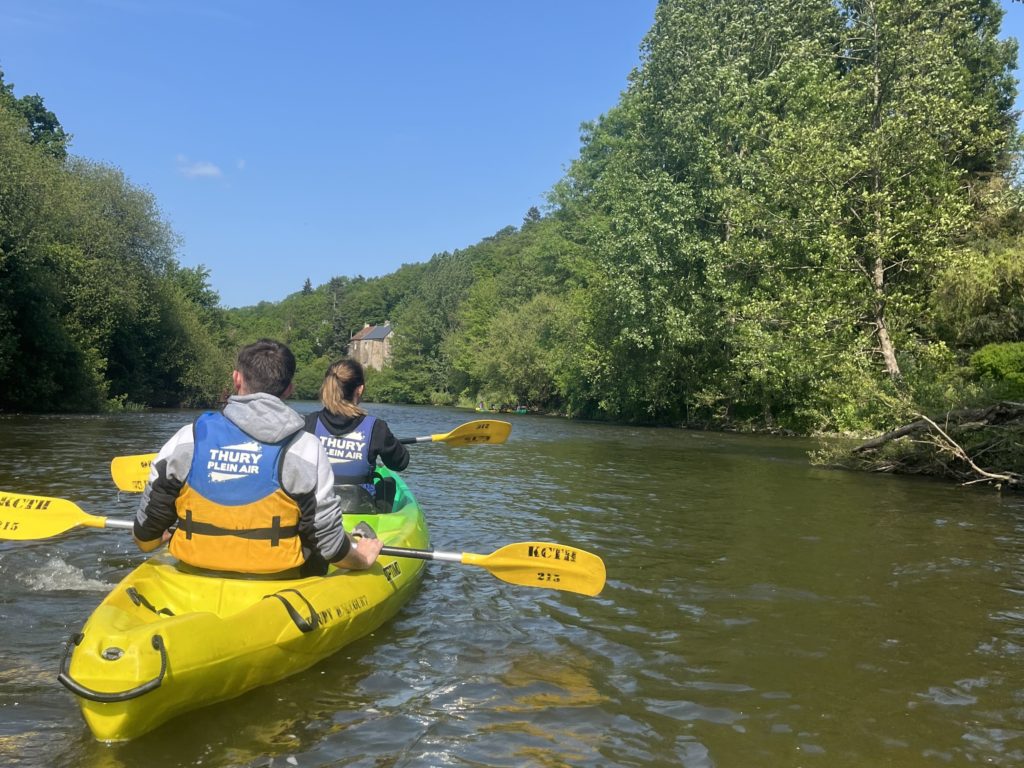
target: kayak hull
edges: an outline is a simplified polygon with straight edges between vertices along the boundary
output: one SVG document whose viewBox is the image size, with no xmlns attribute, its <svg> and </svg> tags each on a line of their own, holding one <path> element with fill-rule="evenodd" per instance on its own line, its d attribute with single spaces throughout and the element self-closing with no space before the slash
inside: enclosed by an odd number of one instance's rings
<svg viewBox="0 0 1024 768">
<path fill-rule="evenodd" d="M 84 625 L 82 631 L 68 642 L 60 673 L 61 682 L 75 694 L 89 728 L 99 741 L 131 740 L 190 710 L 227 699 L 302 671 L 376 629 L 393 617 L 415 592 L 423 575 L 423 560 L 383 556 L 367 571 L 343 571 L 332 567 L 326 576 L 289 579 L 222 577 L 188 572 L 164 551 L 139 565 L 108 594 Z M 429 549 L 429 536 L 422 512 L 402 480 L 396 476 L 397 489 L 394 513 L 345 516 L 347 529 L 365 520 L 386 545 Z"/>
</svg>

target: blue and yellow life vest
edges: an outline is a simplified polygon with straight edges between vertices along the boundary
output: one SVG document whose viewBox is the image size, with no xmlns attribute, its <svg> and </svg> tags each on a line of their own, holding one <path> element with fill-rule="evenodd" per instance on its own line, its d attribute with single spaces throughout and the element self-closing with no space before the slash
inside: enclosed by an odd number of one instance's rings
<svg viewBox="0 0 1024 768">
<path fill-rule="evenodd" d="M 304 559 L 298 528 L 301 511 L 297 502 L 282 488 L 280 463 L 295 434 L 278 443 L 264 443 L 253 438 L 220 413 L 209 412 L 199 417 L 193 427 L 195 442 L 194 456 L 186 481 L 176 501 L 178 528 L 168 546 L 172 555 L 193 566 L 206 569 L 252 573 L 275 573 L 302 565 Z"/>
<path fill-rule="evenodd" d="M 374 477 L 375 464 L 370 462 L 370 444 L 376 417 L 366 414 L 357 427 L 345 434 L 335 435 L 329 431 L 321 418 L 317 418 L 314 434 L 321 440 L 330 461 L 336 485 L 357 485 L 366 490 L 372 498 L 375 494 Z"/>
</svg>

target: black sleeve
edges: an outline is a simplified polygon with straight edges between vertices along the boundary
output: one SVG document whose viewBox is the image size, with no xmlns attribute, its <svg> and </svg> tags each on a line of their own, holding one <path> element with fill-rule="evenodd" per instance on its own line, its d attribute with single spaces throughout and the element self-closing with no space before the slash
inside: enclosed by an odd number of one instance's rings
<svg viewBox="0 0 1024 768">
<path fill-rule="evenodd" d="M 150 488 L 145 511 L 144 522 L 140 523 L 138 514 L 134 522 L 133 534 L 139 541 L 152 541 L 158 539 L 177 522 L 177 514 L 175 502 L 183 486 L 182 481 L 167 476 L 167 460 L 161 460 L 153 465 L 157 471 L 157 476 Z"/>
<path fill-rule="evenodd" d="M 371 460 L 375 462 L 378 455 L 385 466 L 394 471 L 401 471 L 407 468 L 409 461 L 409 453 L 405 445 L 401 444 L 393 434 L 385 421 L 378 419 L 375 424 L 371 438 L 370 452 Z"/>
<path fill-rule="evenodd" d="M 310 551 L 309 562 L 314 565 L 317 561 L 327 562 L 319 548 L 316 533 L 316 516 L 318 505 L 316 490 L 307 492 L 290 494 L 300 508 L 300 519 L 298 525 L 299 535 L 304 549 Z M 349 537 L 345 536 L 336 554 L 331 558 L 331 562 L 338 562 L 347 555 L 351 547 L 351 541 Z"/>
<path fill-rule="evenodd" d="M 304 420 L 305 424 L 304 428 L 306 432 L 315 433 L 316 424 L 319 417 L 320 411 L 304 414 Z"/>
</svg>

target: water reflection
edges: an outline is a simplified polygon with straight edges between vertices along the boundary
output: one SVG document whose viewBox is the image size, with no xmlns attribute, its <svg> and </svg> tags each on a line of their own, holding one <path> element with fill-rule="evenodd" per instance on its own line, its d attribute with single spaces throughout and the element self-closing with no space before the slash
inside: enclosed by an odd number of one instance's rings
<svg viewBox="0 0 1024 768">
<path fill-rule="evenodd" d="M 54 680 L 63 640 L 83 622 L 106 589 L 141 558 L 122 531 L 76 531 L 50 540 L 0 545 L 0 764 L 33 766 L 193 766 L 464 765 L 834 766 L 1024 765 L 1021 672 L 1024 649 L 1024 504 L 1016 499 L 910 479 L 829 472 L 807 466 L 808 441 L 616 427 L 511 416 L 515 428 L 507 445 L 455 449 L 441 444 L 416 445 L 406 477 L 428 512 L 435 547 L 485 553 L 518 539 L 559 541 L 601 553 L 608 568 L 608 585 L 598 598 L 514 587 L 477 568 L 432 562 L 420 593 L 390 625 L 303 674 L 183 718 L 133 743 L 111 746 L 93 743 L 72 699 Z M 0 417 L 0 488 L 70 498 L 91 512 L 132 515 L 135 499 L 114 493 L 108 474 L 112 456 L 152 451 L 194 413 L 172 412 L 101 417 Z M 403 437 L 445 432 L 476 415 L 459 410 L 370 405 Z"/>
</svg>

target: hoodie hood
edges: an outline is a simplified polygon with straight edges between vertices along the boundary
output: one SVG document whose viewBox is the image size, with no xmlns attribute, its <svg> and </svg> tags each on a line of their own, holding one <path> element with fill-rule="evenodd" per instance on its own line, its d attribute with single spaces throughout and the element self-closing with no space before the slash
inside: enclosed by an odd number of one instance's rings
<svg viewBox="0 0 1024 768">
<path fill-rule="evenodd" d="M 298 414 L 277 397 L 266 393 L 257 393 L 248 395 L 235 395 L 230 397 L 223 411 L 224 416 L 249 435 L 262 442 L 269 443 L 278 443 L 286 439 L 304 427 L 304 421 Z"/>
</svg>

